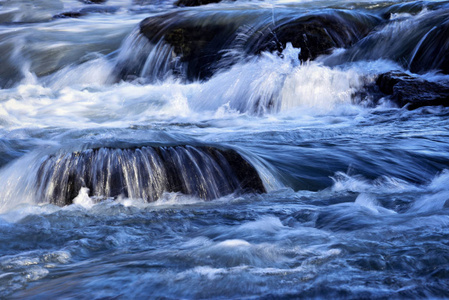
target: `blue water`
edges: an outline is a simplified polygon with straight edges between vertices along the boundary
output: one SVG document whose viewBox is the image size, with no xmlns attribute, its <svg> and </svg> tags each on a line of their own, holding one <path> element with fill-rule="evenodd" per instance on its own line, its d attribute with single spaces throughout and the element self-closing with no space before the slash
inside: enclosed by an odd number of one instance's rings
<svg viewBox="0 0 449 300">
<path fill-rule="evenodd" d="M 147 43 L 139 40 L 137 27 L 143 19 L 170 11 L 184 10 L 198 16 L 212 12 L 261 10 L 269 12 L 276 23 L 282 12 L 334 9 L 351 9 L 361 13 L 378 14 L 380 8 L 394 4 L 381 2 L 299 1 L 236 1 L 191 8 L 176 8 L 172 2 L 111 0 L 102 5 L 114 8 L 114 12 L 93 12 L 78 18 L 52 18 L 59 13 L 79 10 L 89 5 L 73 0 L 0 1 L 0 215 L 0 299 L 124 299 L 153 298 L 171 299 L 400 298 L 449 298 L 449 108 L 425 107 L 412 111 L 397 107 L 386 97 L 375 103 L 371 96 L 357 96 L 379 74 L 394 70 L 408 72 L 407 66 L 389 55 L 387 44 L 379 57 L 367 50 L 366 56 L 356 51 L 364 48 L 337 49 L 312 61 L 302 62 L 297 58 L 300 50 L 288 44 L 281 54 L 265 52 L 257 55 L 238 53 L 233 62 L 204 80 L 187 81 L 171 73 L 161 77 L 148 79 L 152 65 L 158 61 L 161 68 L 169 68 L 165 61 L 168 48 L 146 53 Z M 262 194 L 236 192 L 213 200 L 167 191 L 153 203 L 124 196 L 97 198 L 83 187 L 71 205 L 57 206 L 48 199 L 37 197 L 36 184 L 39 166 L 51 155 L 101 147 L 122 148 L 146 145 L 199 145 L 233 148 L 255 167 L 267 192 Z M 399 39 L 408 25 L 435 14 L 447 14 L 445 2 L 427 2 L 422 10 L 391 14 L 393 22 L 376 28 L 376 34 Z M 117 65 L 140 53 L 149 55 L 142 78 L 120 80 L 115 77 Z M 449 78 L 434 69 L 417 75 L 428 80 L 444 82 Z"/>
</svg>

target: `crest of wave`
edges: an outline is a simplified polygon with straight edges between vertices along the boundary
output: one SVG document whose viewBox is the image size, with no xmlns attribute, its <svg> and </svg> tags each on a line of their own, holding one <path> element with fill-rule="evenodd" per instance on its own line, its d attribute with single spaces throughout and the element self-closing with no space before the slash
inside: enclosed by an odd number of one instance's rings
<svg viewBox="0 0 449 300">
<path fill-rule="evenodd" d="M 301 49 L 294 49 L 290 43 L 282 54 L 265 53 L 244 63 L 238 64 L 229 69 L 218 74 L 208 81 L 201 85 L 201 89 L 192 100 L 192 107 L 198 110 L 215 110 L 225 105 L 232 109 L 243 113 L 258 114 L 283 112 L 298 108 L 312 109 L 319 113 L 332 111 L 339 104 L 352 104 L 355 94 L 363 88 L 366 78 L 359 68 L 344 69 L 337 67 L 328 67 L 316 62 L 299 63 L 298 54 Z"/>
</svg>

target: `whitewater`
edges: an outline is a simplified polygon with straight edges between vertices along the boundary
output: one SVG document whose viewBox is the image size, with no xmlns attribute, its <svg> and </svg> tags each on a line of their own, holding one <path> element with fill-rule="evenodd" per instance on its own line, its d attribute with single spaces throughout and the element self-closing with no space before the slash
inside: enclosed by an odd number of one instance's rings
<svg viewBox="0 0 449 300">
<path fill-rule="evenodd" d="M 110 0 L 106 1 L 50 0 L 0 0 L 0 299 L 282 299 L 311 298 L 341 299 L 449 298 L 449 107 L 440 101 L 449 85 L 449 4 L 445 1 L 377 1 L 239 0 L 191 6 L 188 1 L 156 0 Z"/>
</svg>

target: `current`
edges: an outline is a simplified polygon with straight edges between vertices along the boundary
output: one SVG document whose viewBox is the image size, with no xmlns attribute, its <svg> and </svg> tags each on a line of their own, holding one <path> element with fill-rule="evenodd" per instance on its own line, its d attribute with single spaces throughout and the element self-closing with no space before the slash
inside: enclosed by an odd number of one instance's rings
<svg viewBox="0 0 449 300">
<path fill-rule="evenodd" d="M 112 0 L 104 1 L 52 0 L 0 0 L 0 299 L 378 299 L 449 298 L 449 109 L 444 102 L 423 102 L 449 87 L 449 1 L 225 0 L 215 3 L 163 0 Z M 378 78 L 397 74 L 399 84 L 388 91 Z"/>
</svg>

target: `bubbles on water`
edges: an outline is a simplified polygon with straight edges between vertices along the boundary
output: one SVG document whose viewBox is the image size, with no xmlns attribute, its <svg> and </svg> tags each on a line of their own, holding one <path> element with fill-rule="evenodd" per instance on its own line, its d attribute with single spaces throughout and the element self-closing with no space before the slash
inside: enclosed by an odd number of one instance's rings
<svg viewBox="0 0 449 300">
<path fill-rule="evenodd" d="M 72 256 L 71 255 L 68 251 L 66 251 L 60 250 L 62 251 L 57 251 L 44 254 L 42 258 L 42 260 L 46 263 L 57 263 L 64 264 L 69 262 Z"/>
<path fill-rule="evenodd" d="M 28 268 L 27 272 L 25 276 L 26 280 L 31 281 L 35 281 L 41 279 L 45 277 L 49 274 L 49 271 L 47 269 L 40 267 L 34 267 L 29 269 Z"/>
</svg>

